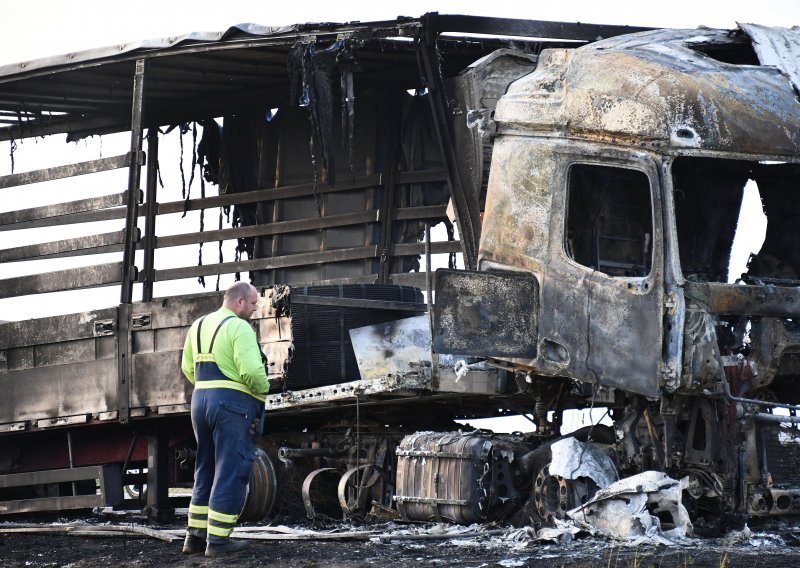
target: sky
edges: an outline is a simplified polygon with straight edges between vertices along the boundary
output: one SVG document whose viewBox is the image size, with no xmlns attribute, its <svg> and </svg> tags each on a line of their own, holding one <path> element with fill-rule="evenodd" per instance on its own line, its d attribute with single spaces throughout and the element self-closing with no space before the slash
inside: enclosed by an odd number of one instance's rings
<svg viewBox="0 0 800 568">
<path fill-rule="evenodd" d="M 431 11 L 518 18 L 669 27 L 694 27 L 701 25 L 716 27 L 733 27 L 737 21 L 786 26 L 800 25 L 800 3 L 796 0 L 731 0 L 723 1 L 671 0 L 667 2 L 614 0 L 540 2 L 527 0 L 457 1 L 360 2 L 307 0 L 302 2 L 261 2 L 234 0 L 219 1 L 143 0 L 127 3 L 104 0 L 3 0 L 0 34 L 5 46 L 0 53 L 0 65 L 93 48 L 148 39 L 174 36 L 197 31 L 219 31 L 240 23 L 279 25 L 307 22 L 393 19 L 400 15 L 415 16 Z"/>
</svg>

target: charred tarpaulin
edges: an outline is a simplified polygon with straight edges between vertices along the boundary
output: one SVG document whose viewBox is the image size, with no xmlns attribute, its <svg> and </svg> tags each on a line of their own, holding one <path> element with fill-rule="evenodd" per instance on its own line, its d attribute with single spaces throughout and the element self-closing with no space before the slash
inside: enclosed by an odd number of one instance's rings
<svg viewBox="0 0 800 568">
<path fill-rule="evenodd" d="M 355 47 L 353 41 L 340 39 L 324 49 L 319 49 L 315 43 L 297 43 L 288 54 L 288 71 L 290 78 L 290 88 L 289 101 L 291 105 L 308 106 L 312 130 L 310 144 L 313 167 L 316 172 L 317 147 L 321 153 L 327 183 L 331 186 L 335 186 L 335 158 L 332 141 L 333 137 L 333 121 L 337 99 L 341 110 L 341 129 L 342 139 L 347 145 L 351 173 L 353 169 L 353 149 L 355 118 L 355 95 L 353 74 L 360 70 L 353 51 Z"/>
<path fill-rule="evenodd" d="M 261 133 L 260 126 L 264 119 L 264 108 L 247 106 L 224 116 L 224 130 L 211 118 L 202 121 L 203 133 L 197 147 L 197 161 L 203 169 L 204 180 L 217 184 L 221 195 L 250 191 L 258 187 L 259 158 L 258 145 Z M 234 206 L 232 223 L 234 227 L 252 225 L 256 223 L 256 206 Z M 244 238 L 238 239 L 237 254 L 247 253 L 248 257 L 253 258 L 253 240 Z"/>
</svg>

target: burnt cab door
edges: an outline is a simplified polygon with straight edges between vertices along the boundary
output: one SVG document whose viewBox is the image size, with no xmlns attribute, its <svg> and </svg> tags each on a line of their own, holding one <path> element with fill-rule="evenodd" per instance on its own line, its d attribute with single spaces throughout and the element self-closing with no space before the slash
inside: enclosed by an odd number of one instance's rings
<svg viewBox="0 0 800 568">
<path fill-rule="evenodd" d="M 547 275 L 543 282 L 539 327 L 539 346 L 538 363 L 546 370 L 579 379 L 653 397 L 659 394 L 662 341 L 663 275 L 662 229 L 659 176 L 653 160 L 642 154 L 631 160 L 617 157 L 591 158 L 562 153 L 555 181 L 557 188 L 553 208 Z"/>
</svg>

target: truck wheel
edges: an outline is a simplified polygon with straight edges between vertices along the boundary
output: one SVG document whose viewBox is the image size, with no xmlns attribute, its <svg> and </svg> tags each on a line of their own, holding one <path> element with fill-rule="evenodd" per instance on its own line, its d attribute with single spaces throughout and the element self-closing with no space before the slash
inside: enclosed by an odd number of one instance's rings
<svg viewBox="0 0 800 568">
<path fill-rule="evenodd" d="M 273 463 L 267 452 L 258 447 L 252 470 L 244 505 L 240 514 L 240 520 L 253 522 L 263 520 L 274 512 L 277 495 L 277 474 Z"/>
<path fill-rule="evenodd" d="M 143 502 L 146 501 L 147 495 L 147 484 L 145 483 L 124 485 L 123 490 L 126 498 Z M 140 469 L 129 469 L 124 473 L 139 476 L 145 476 L 148 468 L 142 468 Z"/>
<path fill-rule="evenodd" d="M 530 465 L 532 480 L 531 496 L 514 519 L 514 524 L 518 526 L 528 525 L 545 526 L 555 526 L 555 520 L 565 520 L 567 512 L 592 498 L 599 488 L 592 480 L 587 478 L 567 479 L 550 473 L 549 466 L 552 460 L 551 444 L 564 438 L 573 437 L 582 442 L 586 442 L 590 434 L 597 443 L 614 443 L 614 430 L 604 425 L 594 425 L 555 439 L 543 445 L 524 458 Z"/>
</svg>

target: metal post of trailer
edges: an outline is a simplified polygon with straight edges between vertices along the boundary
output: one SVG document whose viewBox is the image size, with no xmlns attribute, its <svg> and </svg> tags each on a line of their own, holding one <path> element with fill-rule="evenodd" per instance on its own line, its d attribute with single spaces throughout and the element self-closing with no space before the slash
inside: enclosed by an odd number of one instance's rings
<svg viewBox="0 0 800 568">
<path fill-rule="evenodd" d="M 126 206 L 126 223 L 125 227 L 126 235 L 123 254 L 123 274 L 120 303 L 127 304 L 132 303 L 132 290 L 136 275 L 135 257 L 138 213 L 138 200 L 140 190 L 143 120 L 145 67 L 145 59 L 136 60 L 133 94 L 131 126 L 131 139 L 128 184 L 128 200 Z"/>
<path fill-rule="evenodd" d="M 398 158 L 400 143 L 400 118 L 396 117 L 393 121 L 390 133 L 388 168 L 386 172 L 386 181 L 384 185 L 383 203 L 380 210 L 379 219 L 381 224 L 380 259 L 377 283 L 385 284 L 390 282 L 390 275 L 392 271 L 392 257 L 391 252 L 393 231 L 395 216 L 395 197 L 398 174 Z"/>
<path fill-rule="evenodd" d="M 136 60 L 132 103 L 131 138 L 125 232 L 123 255 L 120 305 L 118 310 L 116 335 L 117 341 L 118 382 L 117 395 L 118 420 L 123 424 L 128 422 L 130 414 L 130 378 L 132 374 L 132 336 L 130 330 L 130 321 L 133 284 L 136 277 L 135 254 L 136 247 L 138 210 L 140 189 L 142 142 L 142 130 L 144 98 L 145 59 Z"/>
<path fill-rule="evenodd" d="M 158 157 L 158 129 L 150 128 L 147 137 L 147 153 L 148 157 L 147 168 L 145 208 L 145 231 L 143 271 L 143 302 L 152 301 L 154 280 L 154 251 L 156 243 L 155 228 L 157 209 L 156 199 L 157 195 Z"/>
<path fill-rule="evenodd" d="M 169 502 L 169 466 L 170 462 L 169 439 L 165 428 L 160 426 L 148 438 L 148 459 L 146 511 L 149 518 L 161 523 L 171 522 L 174 517 L 174 509 Z"/>
</svg>

